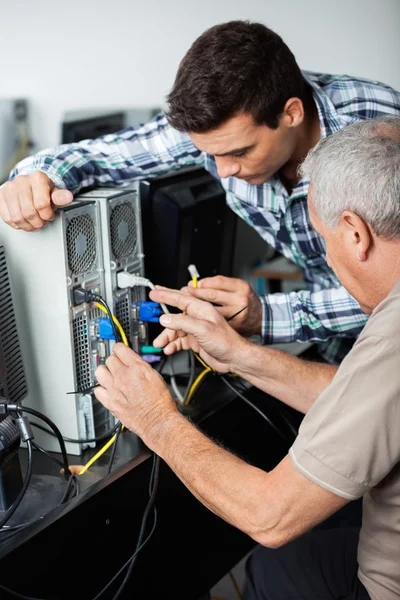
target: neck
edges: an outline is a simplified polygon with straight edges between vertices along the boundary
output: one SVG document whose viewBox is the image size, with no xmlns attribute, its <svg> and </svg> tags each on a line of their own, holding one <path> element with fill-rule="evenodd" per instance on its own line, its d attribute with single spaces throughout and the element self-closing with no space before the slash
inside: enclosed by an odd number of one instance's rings
<svg viewBox="0 0 400 600">
<path fill-rule="evenodd" d="M 298 181 L 298 167 L 304 159 L 311 148 L 317 144 L 321 135 L 319 118 L 317 108 L 312 96 L 311 90 L 310 95 L 305 104 L 305 118 L 298 131 L 298 137 L 295 149 L 289 161 L 282 167 L 281 172 L 282 177 L 289 181 Z"/>
<path fill-rule="evenodd" d="M 378 239 L 375 263 L 372 269 L 368 269 L 369 273 L 367 279 L 368 285 L 370 292 L 369 296 L 370 300 L 368 303 L 370 307 L 370 313 L 382 301 L 388 296 L 400 278 L 400 241 Z"/>
</svg>

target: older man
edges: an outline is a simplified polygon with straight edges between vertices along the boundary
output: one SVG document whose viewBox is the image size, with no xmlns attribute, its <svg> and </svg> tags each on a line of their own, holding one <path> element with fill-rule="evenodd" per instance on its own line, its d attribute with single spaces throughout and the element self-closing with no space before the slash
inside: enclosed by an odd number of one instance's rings
<svg viewBox="0 0 400 600">
<path fill-rule="evenodd" d="M 400 178 L 400 117 L 385 117 L 351 125 L 320 142 L 308 155 L 301 170 L 310 177 L 309 212 L 314 229 L 325 238 L 328 263 L 369 317 L 366 327 L 339 368 L 326 364 L 306 362 L 286 354 L 254 345 L 237 334 L 212 305 L 179 291 L 159 290 L 151 292 L 151 299 L 178 307 L 186 314 L 164 315 L 160 320 L 167 328 L 155 342 L 168 354 L 191 347 L 217 372 L 233 372 L 305 414 L 298 436 L 286 457 L 268 474 L 231 454 L 200 433 L 178 410 L 162 378 L 128 348 L 118 344 L 112 357 L 96 372 L 100 383 L 95 396 L 165 461 L 203 504 L 233 525 L 244 531 L 261 545 L 249 562 L 250 597 L 260 599 L 353 599 L 394 600 L 400 597 Z M 363 496 L 363 521 L 361 532 L 352 529 L 310 530 L 349 501 Z"/>
</svg>

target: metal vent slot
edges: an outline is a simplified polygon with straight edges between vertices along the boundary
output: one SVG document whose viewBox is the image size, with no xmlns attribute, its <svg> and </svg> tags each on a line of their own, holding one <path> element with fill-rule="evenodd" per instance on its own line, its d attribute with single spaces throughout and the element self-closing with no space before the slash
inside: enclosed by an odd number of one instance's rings
<svg viewBox="0 0 400 600">
<path fill-rule="evenodd" d="M 121 259 L 130 256 L 136 248 L 137 244 L 137 224 L 136 215 L 133 206 L 127 202 L 118 205 L 112 210 L 110 220 L 110 230 L 112 251 L 115 259 Z"/>
<path fill-rule="evenodd" d="M 86 315 L 80 315 L 73 320 L 73 332 L 75 357 L 77 384 L 77 389 L 80 390 L 86 389 L 92 386 L 92 382 L 88 332 L 88 320 Z"/>
<path fill-rule="evenodd" d="M 116 316 L 122 327 L 127 337 L 129 337 L 130 331 L 130 303 L 128 294 L 118 300 L 116 304 Z"/>
<path fill-rule="evenodd" d="M 18 402 L 27 394 L 27 387 L 21 352 L 19 342 L 13 303 L 9 276 L 6 259 L 6 254 L 4 248 L 0 246 L 0 328 L 4 357 L 6 368 L 6 382 L 8 394 L 8 398 L 14 403 Z"/>
<path fill-rule="evenodd" d="M 85 213 L 72 218 L 69 222 L 67 227 L 66 236 L 68 263 L 71 272 L 76 275 L 90 271 L 96 263 L 96 240 L 94 223 L 91 217 Z"/>
</svg>

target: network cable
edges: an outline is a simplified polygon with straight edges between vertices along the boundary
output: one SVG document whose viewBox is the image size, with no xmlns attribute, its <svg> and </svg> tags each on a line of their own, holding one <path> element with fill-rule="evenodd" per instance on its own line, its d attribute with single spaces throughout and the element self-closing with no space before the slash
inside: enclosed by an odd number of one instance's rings
<svg viewBox="0 0 400 600">
<path fill-rule="evenodd" d="M 228 387 L 240 398 L 257 412 L 270 426 L 284 441 L 290 443 L 291 441 L 267 416 L 263 411 L 262 411 L 245 396 L 232 384 L 229 381 L 224 375 L 220 374 L 220 378 L 225 384 Z"/>
</svg>

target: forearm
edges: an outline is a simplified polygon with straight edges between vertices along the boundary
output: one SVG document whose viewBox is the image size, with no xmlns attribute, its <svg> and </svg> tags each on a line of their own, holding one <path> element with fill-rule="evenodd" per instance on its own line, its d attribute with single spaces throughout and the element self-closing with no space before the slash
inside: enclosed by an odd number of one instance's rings
<svg viewBox="0 0 400 600">
<path fill-rule="evenodd" d="M 148 124 L 140 125 L 103 137 L 72 144 L 66 144 L 53 148 L 44 150 L 18 163 L 12 172 L 10 178 L 21 174 L 26 175 L 38 170 L 44 173 L 60 188 L 66 188 L 75 193 L 81 189 L 96 185 L 100 186 L 115 185 L 123 186 L 135 179 L 142 179 L 161 175 L 172 170 L 204 162 L 202 155 L 193 145 L 189 137 L 174 130 L 167 123 L 165 117 L 159 116 Z"/>
<path fill-rule="evenodd" d="M 277 511 L 272 506 L 268 514 L 268 520 L 265 522 L 265 504 L 262 490 L 268 485 L 269 474 L 246 463 L 213 442 L 203 434 L 184 417 L 179 414 L 160 424 L 158 428 L 144 438 L 145 443 L 165 461 L 197 499 L 213 512 L 234 526 L 256 539 L 259 532 L 261 520 L 264 537 L 269 528 L 272 530 L 278 518 Z"/>
<path fill-rule="evenodd" d="M 307 412 L 321 392 L 330 384 L 338 368 L 337 366 L 322 363 L 306 361 L 284 352 L 256 345 L 244 340 L 235 358 L 234 364 L 231 366 L 231 370 L 256 387 L 273 396 L 299 411 L 303 413 Z"/>
</svg>

